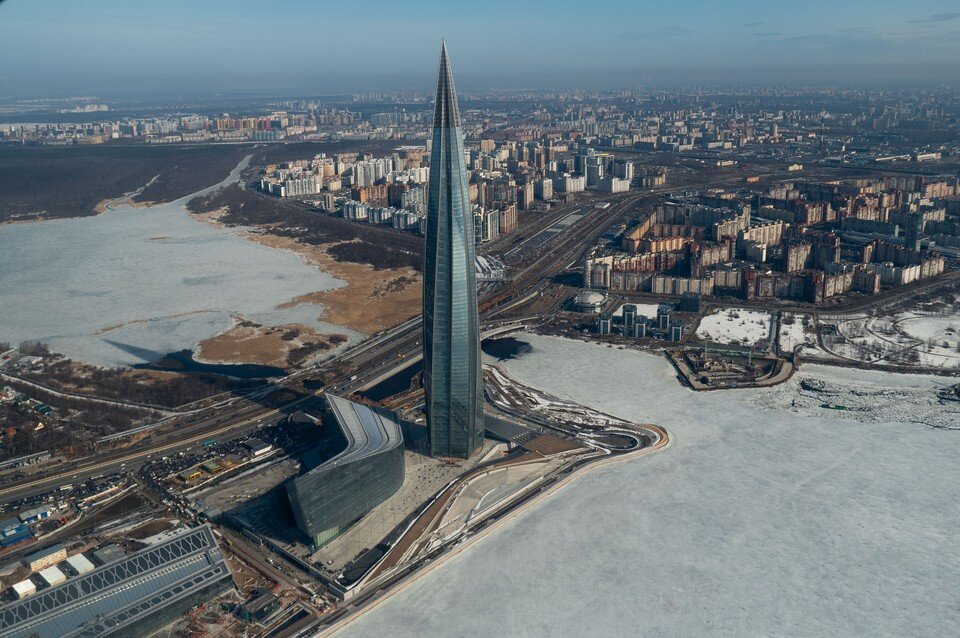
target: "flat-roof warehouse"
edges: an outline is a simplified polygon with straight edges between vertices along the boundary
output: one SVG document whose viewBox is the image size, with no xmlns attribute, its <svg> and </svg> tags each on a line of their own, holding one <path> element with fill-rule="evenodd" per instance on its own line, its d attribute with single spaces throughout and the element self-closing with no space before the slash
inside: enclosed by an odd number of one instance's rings
<svg viewBox="0 0 960 638">
<path fill-rule="evenodd" d="M 155 545 L 43 590 L 24 599 L 0 607 L 0 638 L 95 638 L 108 635 L 114 638 L 146 636 L 168 623 L 188 609 L 232 587 L 232 577 L 209 526 L 200 526 L 162 543 Z"/>
</svg>

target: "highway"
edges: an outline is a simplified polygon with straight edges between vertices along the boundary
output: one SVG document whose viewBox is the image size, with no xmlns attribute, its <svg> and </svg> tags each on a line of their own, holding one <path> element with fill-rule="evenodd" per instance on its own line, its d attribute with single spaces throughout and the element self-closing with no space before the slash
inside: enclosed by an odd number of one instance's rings
<svg viewBox="0 0 960 638">
<path fill-rule="evenodd" d="M 346 349 L 337 357 L 280 379 L 264 389 L 242 395 L 219 395 L 213 404 L 208 398 L 204 407 L 193 406 L 194 412 L 158 423 L 156 428 L 148 431 L 145 438 L 133 446 L 119 450 L 103 452 L 61 466 L 14 485 L 0 487 L 0 503 L 6 503 L 50 491 L 65 483 L 81 481 L 93 476 L 119 471 L 135 471 L 151 458 L 178 453 L 209 439 L 228 440 L 241 437 L 267 424 L 278 421 L 300 404 L 325 390 L 344 395 L 350 394 L 369 384 L 374 377 L 387 377 L 409 365 L 411 358 L 420 354 L 421 324 L 418 316 Z M 609 228 L 619 222 L 623 212 L 651 193 L 632 193 L 606 209 L 591 209 L 563 232 L 554 234 L 532 260 L 499 288 L 480 299 L 481 319 L 489 328 L 516 320 L 500 317 L 537 295 L 551 280 L 551 276 L 577 259 L 585 242 L 593 241 Z M 294 400 L 275 407 L 264 406 L 257 401 L 271 392 L 285 388 L 298 392 Z M 310 394 L 302 389 L 302 381 L 319 376 L 330 377 L 330 383 L 323 389 Z"/>
<path fill-rule="evenodd" d="M 271 422 L 275 422 L 284 416 L 280 410 L 263 409 L 258 411 L 242 411 L 241 416 L 226 420 L 215 418 L 208 419 L 177 433 L 171 433 L 158 437 L 152 445 L 138 444 L 132 447 L 112 452 L 103 453 L 61 466 L 53 473 L 45 474 L 18 484 L 0 489 L 0 502 L 5 503 L 50 491 L 65 483 L 82 481 L 91 477 L 121 471 L 135 471 L 151 458 L 179 453 L 212 438 L 225 439 L 239 438 Z M 306 400 L 311 397 L 303 397 L 297 402 Z"/>
<path fill-rule="evenodd" d="M 151 457 L 173 454 L 212 438 L 227 440 L 240 437 L 264 425 L 280 420 L 300 403 L 323 391 L 347 395 L 373 384 L 374 379 L 386 378 L 407 366 L 420 354 L 421 324 L 419 315 L 348 348 L 334 358 L 282 378 L 260 390 L 242 395 L 219 395 L 192 406 L 193 412 L 158 422 L 136 446 L 105 452 L 67 464 L 20 484 L 0 487 L 0 504 L 49 491 L 63 484 L 114 471 L 136 469 Z M 535 298 L 552 283 L 553 275 L 576 263 L 585 247 L 593 243 L 606 231 L 622 221 L 627 213 L 640 202 L 676 188 L 672 186 L 600 198 L 610 206 L 604 209 L 594 207 L 595 199 L 583 204 L 580 208 L 545 217 L 544 221 L 516 241 L 523 255 L 522 266 L 513 270 L 510 280 L 480 298 L 481 321 L 490 328 L 512 321 L 510 313 Z M 269 407 L 258 402 L 271 392 L 282 388 L 297 392 L 296 398 L 285 404 Z M 327 387 L 312 393 L 303 390 L 302 381 L 319 376 L 328 381 Z"/>
<path fill-rule="evenodd" d="M 0 487 L 0 504 L 49 491 L 62 484 L 118 470 L 135 470 L 149 458 L 176 453 L 211 438 L 228 440 L 242 436 L 266 424 L 280 420 L 300 403 L 325 390 L 345 396 L 373 384 L 373 380 L 386 378 L 410 364 L 420 353 L 421 325 L 417 316 L 344 350 L 335 357 L 280 379 L 260 390 L 242 395 L 219 395 L 191 405 L 191 412 L 161 420 L 145 431 L 145 438 L 133 446 L 120 450 L 104 452 L 53 469 L 21 484 Z M 521 265 L 512 270 L 510 279 L 480 298 L 481 321 L 492 327 L 511 321 L 510 313 L 532 300 L 553 283 L 553 276 L 577 262 L 585 247 L 592 244 L 606 231 L 622 221 L 630 210 L 642 201 L 676 189 L 675 185 L 591 200 L 531 223 L 535 228 L 519 234 L 512 247 L 503 246 L 517 260 Z M 264 406 L 260 401 L 271 392 L 280 389 L 288 389 L 297 393 L 292 401 L 278 406 Z M 303 389 L 302 382 L 318 376 L 328 383 L 322 390 L 308 392 Z M 739 182 L 740 177 L 715 181 L 712 185 Z M 608 209 L 594 208 L 597 201 L 609 202 Z"/>
</svg>

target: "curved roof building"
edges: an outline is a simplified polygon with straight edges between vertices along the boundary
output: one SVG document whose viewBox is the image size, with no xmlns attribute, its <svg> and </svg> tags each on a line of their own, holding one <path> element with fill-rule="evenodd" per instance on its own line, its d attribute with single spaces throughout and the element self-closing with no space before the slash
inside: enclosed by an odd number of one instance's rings
<svg viewBox="0 0 960 638">
<path fill-rule="evenodd" d="M 574 300 L 574 304 L 577 311 L 582 312 L 588 312 L 599 313 L 606 302 L 607 298 L 606 294 L 602 292 L 593 290 L 586 290 L 577 294 Z"/>
<path fill-rule="evenodd" d="M 326 394 L 328 422 L 337 426 L 346 443 L 345 449 L 332 458 L 288 483 L 287 490 L 298 527 L 312 539 L 314 547 L 320 547 L 334 538 L 362 516 L 395 493 L 404 481 L 404 449 L 402 432 L 396 414 L 388 410 L 375 408 L 332 395 Z"/>
</svg>

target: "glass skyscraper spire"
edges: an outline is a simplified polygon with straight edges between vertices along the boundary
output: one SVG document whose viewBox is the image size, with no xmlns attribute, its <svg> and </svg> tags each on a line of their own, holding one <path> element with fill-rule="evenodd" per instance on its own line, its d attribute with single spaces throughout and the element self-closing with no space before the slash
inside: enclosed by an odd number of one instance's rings
<svg viewBox="0 0 960 638">
<path fill-rule="evenodd" d="M 475 268 L 474 225 L 465 165 L 463 138 L 452 73 L 444 43 L 441 50 L 432 141 L 423 285 L 424 383 L 431 455 L 467 458 L 481 446 L 484 433 L 482 405 L 483 400 Z"/>
</svg>

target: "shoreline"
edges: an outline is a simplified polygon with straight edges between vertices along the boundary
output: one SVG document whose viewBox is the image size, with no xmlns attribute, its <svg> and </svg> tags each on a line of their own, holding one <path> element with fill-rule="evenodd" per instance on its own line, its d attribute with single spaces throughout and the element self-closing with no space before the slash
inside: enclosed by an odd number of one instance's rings
<svg viewBox="0 0 960 638">
<path fill-rule="evenodd" d="M 182 297 L 188 301 L 161 301 L 148 307 L 134 308 L 118 294 L 98 293 L 110 302 L 95 313 L 87 311 L 88 302 L 78 301 L 78 308 L 86 323 L 75 336 L 57 328 L 38 328 L 26 319 L 9 322 L 8 335 L 11 341 L 50 339 L 50 349 L 78 362 L 103 369 L 118 367 L 130 369 L 154 356 L 147 353 L 136 356 L 120 353 L 114 358 L 107 341 L 120 339 L 117 335 L 134 335 L 126 340 L 158 355 L 181 349 L 200 350 L 198 344 L 219 338 L 233 326 L 228 315 L 250 315 L 267 330 L 277 328 L 275 338 L 263 341 L 254 339 L 239 350 L 242 356 L 249 348 L 255 351 L 249 363 L 260 363 L 265 359 L 285 361 L 293 348 L 306 347 L 295 354 L 294 361 L 309 354 L 309 360 L 335 353 L 344 336 L 352 343 L 366 336 L 344 324 L 325 321 L 323 308 L 317 303 L 296 307 L 298 297 L 345 284 L 322 269 L 312 268 L 299 257 L 292 259 L 282 247 L 250 242 L 251 236 L 217 229 L 215 224 L 203 224 L 185 209 L 186 201 L 200 193 L 231 183 L 249 159 L 245 157 L 226 179 L 180 199 L 166 203 L 130 202 L 131 193 L 101 201 L 98 215 L 88 211 L 71 217 L 31 218 L 10 221 L 4 237 L 11 245 L 20 237 L 59 238 L 111 229 L 118 224 L 138 241 L 160 244 L 176 233 L 175 245 L 185 235 L 191 238 L 233 234 L 225 245 L 253 253 L 272 272 L 275 264 L 285 264 L 303 283 L 264 295 L 251 297 L 250 292 L 225 293 L 219 296 L 216 306 L 189 291 L 175 277 L 159 286 L 171 297 Z M 183 249 L 151 248 L 151 255 L 182 255 Z M 300 339 L 280 342 L 281 329 L 288 332 L 294 329 L 300 331 Z M 78 297 L 91 296 L 82 293 L 100 284 L 81 281 Z M 149 217 L 150 223 L 138 232 L 135 220 Z M 245 363 L 242 358 L 228 353 L 223 362 Z M 56 292 L 53 274 L 42 285 Z M 44 226 L 12 226 L 58 221 L 63 223 Z M 165 219 L 178 229 L 177 233 L 169 232 Z M 162 332 L 168 329 L 174 338 L 164 338 Z M 100 264 L 104 259 L 90 259 L 90 264 Z M 357 297 L 358 306 L 366 301 Z M 156 266 L 152 259 L 147 269 Z M 203 354 L 218 353 L 208 349 Z"/>
<path fill-rule="evenodd" d="M 506 512 L 492 524 L 484 527 L 420 568 L 380 592 L 375 592 L 370 600 L 344 618 L 325 628 L 319 628 L 317 633 L 312 635 L 316 638 L 324 638 L 333 636 L 367 613 L 401 592 L 479 541 L 487 538 L 490 534 L 523 514 L 582 477 L 597 468 L 643 457 L 668 448 L 672 442 L 672 438 L 668 432 L 660 426 L 652 424 L 641 424 L 645 427 L 658 430 L 661 439 L 655 444 L 631 453 L 599 458 L 576 469 L 563 479 L 554 483 L 541 493 Z"/>
<path fill-rule="evenodd" d="M 235 315 L 231 326 L 213 336 L 196 342 L 192 349 L 194 361 L 201 364 L 222 365 L 264 365 L 282 368 L 295 368 L 303 363 L 290 360 L 291 356 L 298 348 L 307 347 L 315 348 L 313 358 L 328 354 L 349 340 L 349 336 L 341 333 L 325 333 L 303 323 L 296 322 L 274 325 L 264 324 L 240 315 Z M 286 334 L 296 332 L 288 338 L 284 338 Z"/>
<path fill-rule="evenodd" d="M 334 241 L 315 245 L 301 243 L 296 238 L 270 233 L 270 225 L 256 226 L 230 226 L 219 220 L 227 211 L 222 208 L 200 213 L 188 213 L 199 221 L 265 247 L 291 253 L 308 265 L 344 283 L 334 288 L 310 292 L 297 296 L 276 306 L 277 311 L 305 304 L 318 307 L 318 320 L 365 335 L 369 335 L 392 328 L 420 313 L 421 308 L 420 289 L 420 274 L 410 268 L 398 268 L 378 270 L 371 264 L 337 260 L 328 253 L 329 248 L 341 242 Z"/>
<path fill-rule="evenodd" d="M 155 181 L 160 176 L 157 175 L 141 187 L 115 198 L 103 198 L 89 212 L 58 216 L 39 216 L 22 219 L 7 219 L 0 221 L 0 226 L 8 225 L 37 223 L 60 220 L 99 216 L 109 212 L 114 212 L 118 210 L 113 206 L 124 206 L 135 209 L 167 204 L 172 202 L 137 202 L 132 199 Z"/>
</svg>

